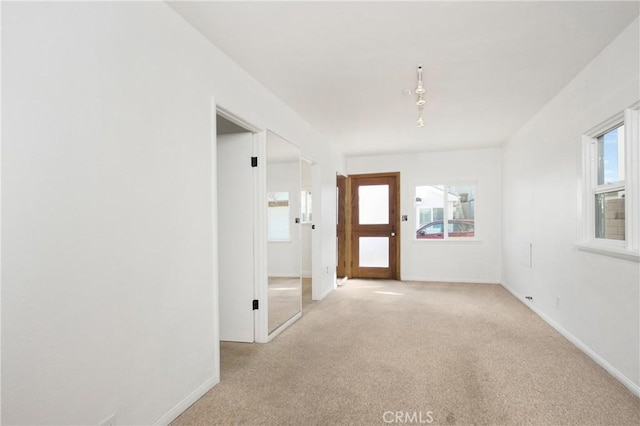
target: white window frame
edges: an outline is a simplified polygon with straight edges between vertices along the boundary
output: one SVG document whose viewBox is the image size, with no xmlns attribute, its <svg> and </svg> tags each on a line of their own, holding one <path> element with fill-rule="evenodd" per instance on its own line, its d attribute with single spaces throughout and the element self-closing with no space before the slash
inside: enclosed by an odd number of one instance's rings
<svg viewBox="0 0 640 426">
<path fill-rule="evenodd" d="M 639 197 L 640 181 L 639 177 L 640 171 L 640 143 L 639 138 L 640 116 L 640 101 L 586 132 L 582 138 L 582 177 L 583 184 L 582 193 L 581 242 L 576 245 L 578 249 L 585 251 L 633 261 L 640 262 L 639 243 L 640 218 Z M 598 169 L 597 146 L 598 137 L 621 125 L 625 125 L 625 179 L 623 183 L 617 183 L 598 185 L 597 178 Z M 595 194 L 623 189 L 625 193 L 625 241 L 605 239 L 595 237 Z"/>
<path fill-rule="evenodd" d="M 448 226 L 448 198 L 449 188 L 453 187 L 468 186 L 473 186 L 475 190 L 475 196 L 474 203 L 477 203 L 478 189 L 479 186 L 477 181 L 466 181 L 464 182 L 457 182 L 445 184 L 425 184 L 415 185 L 413 197 L 414 203 L 414 214 L 418 215 L 418 206 L 416 202 L 416 188 L 427 186 L 438 187 L 440 186 L 444 188 L 443 195 L 443 238 L 439 239 L 438 238 L 430 239 L 431 238 L 420 239 L 416 237 L 416 229 L 413 230 L 413 240 L 420 243 L 429 242 L 459 242 L 480 241 L 478 237 L 477 216 L 474 215 L 474 237 L 449 237 Z M 474 206 L 474 210 L 477 214 L 477 204 Z"/>
</svg>

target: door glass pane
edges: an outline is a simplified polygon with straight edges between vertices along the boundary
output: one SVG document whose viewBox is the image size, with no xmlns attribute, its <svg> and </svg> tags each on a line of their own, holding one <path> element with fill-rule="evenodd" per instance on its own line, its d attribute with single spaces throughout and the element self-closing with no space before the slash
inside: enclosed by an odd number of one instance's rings
<svg viewBox="0 0 640 426">
<path fill-rule="evenodd" d="M 598 138 L 598 185 L 620 182 L 625 180 L 625 174 L 624 165 L 625 161 L 624 154 L 625 150 L 624 143 L 624 126 L 621 126 L 606 133 Z"/>
<path fill-rule="evenodd" d="M 389 237 L 359 237 L 359 267 L 370 267 L 389 268 Z"/>
<path fill-rule="evenodd" d="M 367 185 L 358 187 L 358 196 L 359 202 L 358 206 L 359 212 L 359 225 L 385 224 L 389 223 L 389 185 Z"/>
<path fill-rule="evenodd" d="M 625 205 L 624 190 L 598 194 L 596 194 L 595 206 L 595 234 L 596 238 L 600 238 L 616 240 L 625 240 Z"/>
</svg>

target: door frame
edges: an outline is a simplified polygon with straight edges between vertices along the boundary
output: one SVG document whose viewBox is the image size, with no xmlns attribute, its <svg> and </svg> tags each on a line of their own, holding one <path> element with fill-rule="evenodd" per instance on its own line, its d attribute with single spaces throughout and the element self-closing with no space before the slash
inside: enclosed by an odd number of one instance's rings
<svg viewBox="0 0 640 426">
<path fill-rule="evenodd" d="M 347 202 L 348 198 L 347 193 L 347 176 L 337 174 L 336 177 L 337 201 L 336 212 L 336 244 L 336 276 L 339 278 L 348 277 L 347 260 L 351 258 L 347 256 L 347 229 L 346 225 L 347 219 Z"/>
<path fill-rule="evenodd" d="M 311 235 L 311 262 L 312 268 L 311 270 L 312 300 L 321 300 L 323 293 L 323 272 L 321 255 L 322 251 L 322 240 L 321 235 L 318 230 L 321 224 L 319 218 L 321 217 L 320 210 L 322 204 L 320 194 L 322 194 L 322 176 L 320 164 L 313 158 L 309 156 L 300 149 L 301 161 L 305 161 L 310 164 L 311 175 L 312 211 L 313 217 Z"/>
<path fill-rule="evenodd" d="M 345 247 L 347 278 L 354 278 L 354 263 L 353 220 L 354 204 L 355 200 L 353 194 L 353 179 L 362 179 L 384 177 L 395 177 L 395 183 L 396 202 L 394 207 L 396 211 L 394 227 L 395 227 L 395 253 L 390 254 L 395 262 L 395 272 L 390 279 L 401 280 L 401 251 L 400 226 L 401 222 L 400 207 L 400 172 L 385 172 L 381 173 L 372 173 L 348 175 L 346 183 L 346 209 L 345 232 L 347 236 Z"/>
<path fill-rule="evenodd" d="M 267 129 L 255 133 L 253 154 L 258 160 L 258 165 L 254 169 L 254 203 L 256 211 L 254 218 L 254 266 L 255 298 L 259 304 L 259 308 L 254 311 L 254 318 L 255 342 L 264 343 L 269 342 L 268 317 L 268 264 L 267 211 L 266 203 L 267 195 L 266 182 L 267 182 L 266 151 Z"/>
<path fill-rule="evenodd" d="M 254 235 L 253 254 L 253 263 L 254 278 L 253 287 L 254 299 L 259 300 L 259 309 L 253 311 L 254 331 L 254 342 L 264 343 L 268 341 L 267 283 L 267 258 L 266 211 L 261 211 L 262 202 L 266 197 L 266 189 L 262 184 L 266 182 L 266 167 L 256 167 L 253 176 L 254 188 L 253 192 L 254 200 L 253 231 Z M 216 114 L 252 133 L 253 156 L 258 157 L 259 164 L 265 165 L 266 153 L 266 130 L 244 120 L 237 114 L 222 106 L 215 103 L 213 98 L 213 134 L 216 138 L 215 142 L 217 145 L 217 134 L 215 120 Z M 218 290 L 219 286 L 218 275 L 218 242 L 217 227 L 216 232 L 214 236 L 215 256 L 214 285 L 214 292 L 216 300 L 216 310 L 215 314 L 216 320 L 216 339 L 219 343 L 219 306 L 220 300 Z M 219 207 L 217 197 L 217 169 L 213 169 L 214 183 L 213 187 L 215 204 L 214 213 L 214 219 L 217 226 L 217 212 Z M 215 165 L 215 148 L 213 152 Z M 250 159 L 246 159 L 248 166 Z"/>
</svg>

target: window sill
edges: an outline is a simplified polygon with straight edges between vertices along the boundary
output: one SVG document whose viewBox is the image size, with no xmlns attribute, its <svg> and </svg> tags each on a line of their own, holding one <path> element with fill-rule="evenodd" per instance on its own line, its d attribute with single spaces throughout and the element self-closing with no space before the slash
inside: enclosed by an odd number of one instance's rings
<svg viewBox="0 0 640 426">
<path fill-rule="evenodd" d="M 578 250 L 607 256 L 621 259 L 636 262 L 640 262 L 640 254 L 636 251 L 632 251 L 621 248 L 611 247 L 590 243 L 579 243 L 574 245 Z"/>
</svg>

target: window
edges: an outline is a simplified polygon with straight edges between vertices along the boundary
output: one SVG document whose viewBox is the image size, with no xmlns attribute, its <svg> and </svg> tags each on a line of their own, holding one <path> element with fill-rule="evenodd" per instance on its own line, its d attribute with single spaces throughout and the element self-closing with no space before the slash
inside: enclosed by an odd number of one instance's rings
<svg viewBox="0 0 640 426">
<path fill-rule="evenodd" d="M 268 226 L 267 231 L 268 241 L 290 241 L 290 211 L 289 192 L 273 192 L 267 194 L 268 207 L 267 212 L 267 218 Z"/>
<path fill-rule="evenodd" d="M 640 124 L 638 117 L 638 106 L 615 116 L 583 135 L 583 230 L 582 243 L 577 246 L 584 250 L 638 261 L 638 217 L 640 213 L 638 206 L 638 152 L 638 128 Z"/>
<path fill-rule="evenodd" d="M 596 141 L 596 165 L 595 165 L 597 180 L 594 190 L 595 204 L 595 238 L 615 240 L 625 240 L 625 183 L 624 162 L 625 152 L 624 123 L 618 127 L 614 128 L 599 136 Z"/>
<path fill-rule="evenodd" d="M 415 201 L 416 205 L 416 239 L 420 240 L 429 239 L 455 239 L 475 237 L 475 211 L 476 189 L 475 185 L 428 185 L 416 187 Z M 446 226 L 444 226 L 446 217 Z"/>
<path fill-rule="evenodd" d="M 301 223 L 312 223 L 313 218 L 312 217 L 312 193 L 307 190 L 301 190 Z"/>
</svg>

